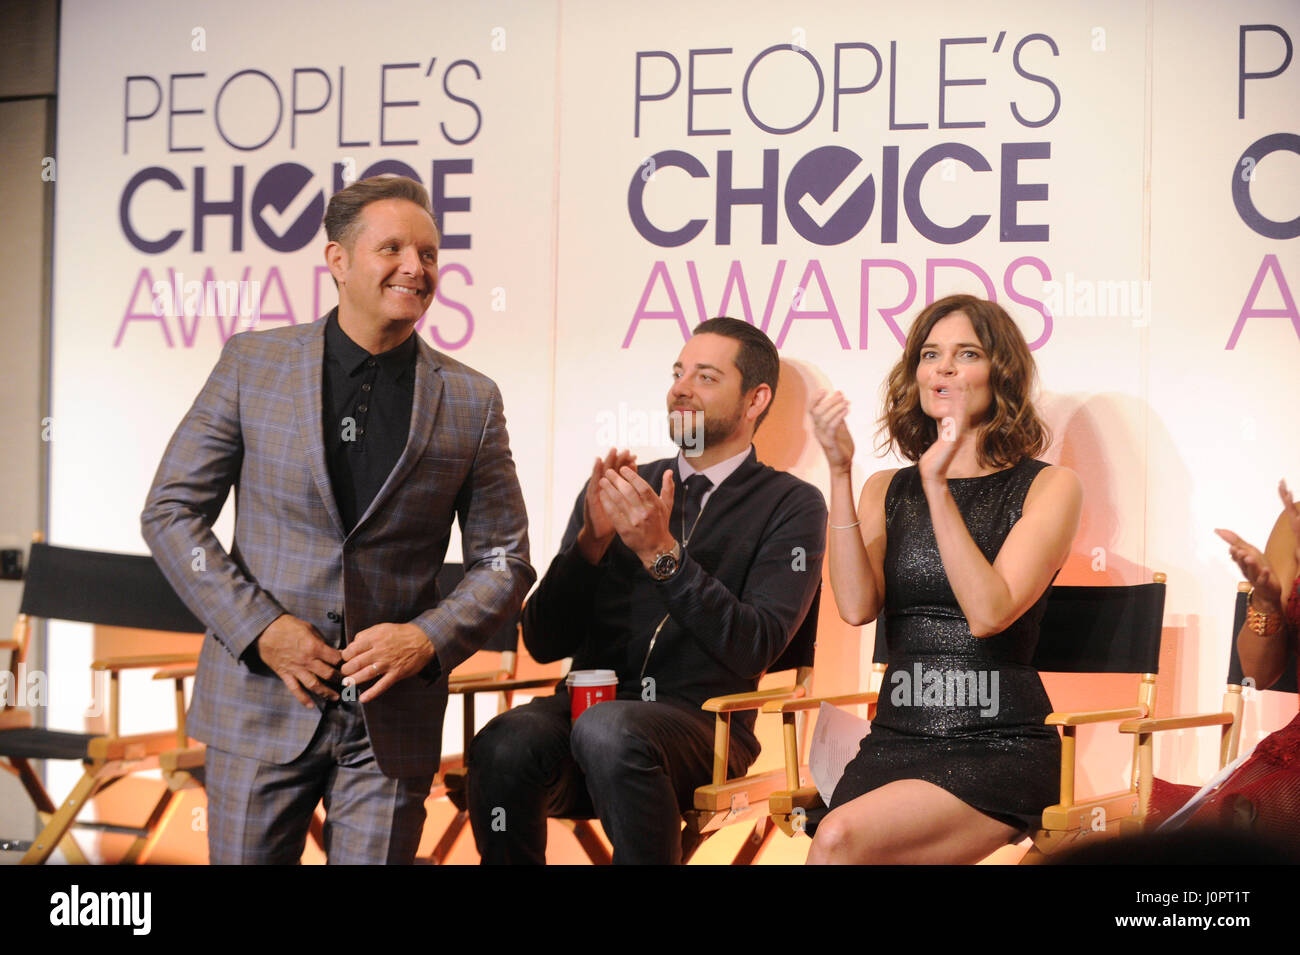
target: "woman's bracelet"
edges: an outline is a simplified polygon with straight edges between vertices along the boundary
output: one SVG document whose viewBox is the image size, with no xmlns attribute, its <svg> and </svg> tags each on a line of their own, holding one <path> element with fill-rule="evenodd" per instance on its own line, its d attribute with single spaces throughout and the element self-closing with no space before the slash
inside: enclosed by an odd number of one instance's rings
<svg viewBox="0 0 1300 955">
<path fill-rule="evenodd" d="M 1251 601 L 1253 597 L 1254 589 L 1252 586 L 1247 598 L 1247 625 L 1255 633 L 1260 636 L 1273 636 L 1282 631 L 1282 614 L 1274 612 L 1270 613 L 1261 612 L 1254 607 Z"/>
<path fill-rule="evenodd" d="M 831 529 L 850 529 L 860 525 L 860 520 L 855 520 L 854 522 L 844 525 L 829 525 Z"/>
</svg>

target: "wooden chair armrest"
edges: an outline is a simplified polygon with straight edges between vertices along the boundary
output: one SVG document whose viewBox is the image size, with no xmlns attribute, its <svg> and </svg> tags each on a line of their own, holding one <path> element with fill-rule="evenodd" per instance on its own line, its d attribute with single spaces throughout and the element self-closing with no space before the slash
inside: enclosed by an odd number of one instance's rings
<svg viewBox="0 0 1300 955">
<path fill-rule="evenodd" d="M 783 790 L 775 791 L 769 795 L 768 800 L 769 808 L 772 813 L 791 813 L 796 808 L 801 808 L 806 811 L 822 805 L 822 801 L 818 792 L 814 786 L 807 786 L 794 790 Z"/>
<path fill-rule="evenodd" d="M 805 692 L 804 688 L 799 686 L 788 686 L 720 696 L 708 699 L 701 705 L 704 711 L 716 713 L 757 710 L 770 701 L 780 701 L 801 697 Z"/>
<path fill-rule="evenodd" d="M 1141 718 L 1146 716 L 1145 707 L 1138 706 L 1106 710 L 1053 712 L 1049 714 L 1045 720 L 1045 725 L 1074 726 L 1104 722 Z"/>
<path fill-rule="evenodd" d="M 191 678 L 196 675 L 196 666 L 177 666 L 157 670 L 152 676 L 152 680 L 170 680 Z"/>
<path fill-rule="evenodd" d="M 159 766 L 166 773 L 174 773 L 184 771 L 190 771 L 203 768 L 205 760 L 205 748 L 202 744 L 183 748 L 175 748 L 159 754 Z"/>
<path fill-rule="evenodd" d="M 508 678 L 507 671 L 501 670 L 493 670 L 462 674 L 453 672 L 449 678 L 449 685 L 454 686 L 458 684 L 471 683 L 476 684 L 492 680 Z"/>
<path fill-rule="evenodd" d="M 1234 714 L 1227 712 L 1220 712 L 1160 718 L 1132 719 L 1122 723 L 1118 728 L 1121 733 L 1141 734 L 1179 729 L 1223 725 L 1230 725 L 1234 719 Z"/>
<path fill-rule="evenodd" d="M 20 649 L 20 646 L 17 641 L 9 640 L 0 640 L 0 651 L 16 651 Z"/>
<path fill-rule="evenodd" d="M 497 680 L 486 680 L 475 682 L 461 682 L 449 683 L 449 691 L 454 694 L 466 694 L 471 695 L 483 692 L 499 692 L 523 689 L 553 687 L 559 683 L 562 678 L 558 676 L 519 679 Z"/>
<path fill-rule="evenodd" d="M 88 741 L 86 756 L 101 763 L 116 760 L 134 761 L 156 756 L 169 750 L 175 750 L 179 747 L 175 730 L 166 732 L 150 733 L 119 737 L 95 737 Z"/>
<path fill-rule="evenodd" d="M 836 706 L 843 706 L 874 703 L 878 698 L 878 693 L 874 691 L 862 691 L 854 693 L 822 697 L 805 697 L 781 701 L 779 700 L 767 703 L 762 708 L 763 713 L 786 713 L 819 708 L 823 702 Z"/>
<path fill-rule="evenodd" d="M 150 668 L 175 665 L 197 664 L 198 658 L 196 654 L 161 654 L 104 658 L 93 661 L 91 665 L 92 670 L 99 671 L 117 671 L 127 669 Z"/>
</svg>

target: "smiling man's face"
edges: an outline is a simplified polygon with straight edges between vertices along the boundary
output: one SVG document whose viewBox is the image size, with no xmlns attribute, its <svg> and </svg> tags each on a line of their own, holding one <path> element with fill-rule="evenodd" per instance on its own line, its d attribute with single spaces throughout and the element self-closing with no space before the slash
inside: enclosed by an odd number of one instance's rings
<svg viewBox="0 0 1300 955">
<path fill-rule="evenodd" d="M 392 323 L 416 323 L 431 304 L 437 284 L 437 234 L 431 215 L 416 203 L 403 199 L 383 199 L 368 204 L 361 210 L 357 228 L 348 244 L 333 242 L 327 246 L 326 257 L 332 274 L 338 284 L 340 318 L 378 331 L 390 327 Z"/>
<path fill-rule="evenodd" d="M 735 362 L 740 344 L 734 339 L 715 334 L 703 333 L 694 336 L 687 341 L 673 367 L 673 381 L 667 396 L 670 428 L 674 441 L 691 457 L 711 448 L 739 441 L 746 443 L 752 438 L 753 424 L 746 421 L 747 397 L 741 390 L 742 375 Z"/>
</svg>

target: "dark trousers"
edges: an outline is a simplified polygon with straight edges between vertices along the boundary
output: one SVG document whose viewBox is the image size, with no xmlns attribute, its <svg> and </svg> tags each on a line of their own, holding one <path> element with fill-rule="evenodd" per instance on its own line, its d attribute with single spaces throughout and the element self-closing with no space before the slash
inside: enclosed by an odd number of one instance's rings
<svg viewBox="0 0 1300 955">
<path fill-rule="evenodd" d="M 568 694 L 560 693 L 503 713 L 486 725 L 473 740 L 468 761 L 468 809 L 477 847 L 484 864 L 545 864 L 547 817 L 598 818 L 612 843 L 614 864 L 678 864 L 681 860 L 681 813 L 692 805 L 694 789 L 712 780 L 713 715 L 657 702 L 614 700 L 592 706 L 575 722 L 571 721 Z M 757 754 L 733 738 L 730 773 L 742 774 Z"/>
</svg>

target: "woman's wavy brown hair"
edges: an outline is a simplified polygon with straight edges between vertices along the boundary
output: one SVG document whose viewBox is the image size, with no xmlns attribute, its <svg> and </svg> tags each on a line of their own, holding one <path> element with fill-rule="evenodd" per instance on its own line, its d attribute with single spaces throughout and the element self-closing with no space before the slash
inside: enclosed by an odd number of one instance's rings
<svg viewBox="0 0 1300 955">
<path fill-rule="evenodd" d="M 1002 306 L 967 295 L 952 295 L 932 303 L 918 315 L 909 331 L 902 356 L 890 373 L 883 388 L 883 409 L 877 434 L 877 449 L 892 448 L 909 461 L 916 462 L 938 438 L 937 423 L 922 411 L 916 375 L 922 349 L 936 323 L 956 311 L 967 315 L 991 363 L 989 383 L 993 400 L 977 441 L 977 459 L 982 467 L 1004 468 L 1041 453 L 1050 444 L 1050 434 L 1034 407 L 1031 394 L 1036 374 L 1035 364 L 1021 331 Z"/>
</svg>

